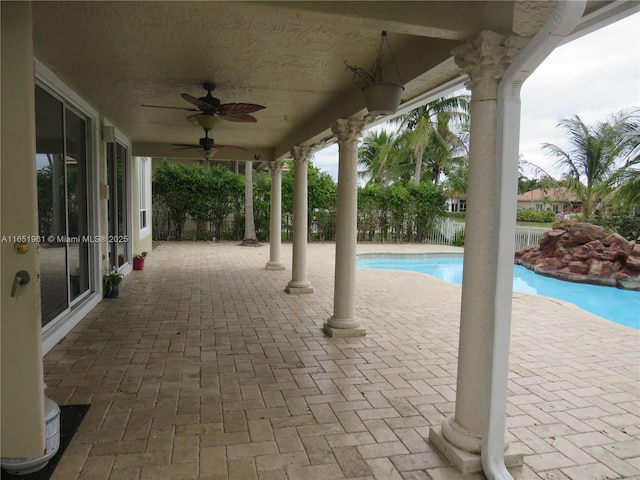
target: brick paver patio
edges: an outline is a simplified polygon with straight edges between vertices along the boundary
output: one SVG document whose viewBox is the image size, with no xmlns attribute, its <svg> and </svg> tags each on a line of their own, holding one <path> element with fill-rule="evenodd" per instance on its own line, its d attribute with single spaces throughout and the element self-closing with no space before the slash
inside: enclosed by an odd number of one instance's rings
<svg viewBox="0 0 640 480">
<path fill-rule="evenodd" d="M 358 270 L 357 312 L 368 332 L 361 338 L 325 338 L 321 325 L 332 313 L 334 244 L 310 244 L 308 277 L 316 292 L 308 295 L 287 295 L 283 289 L 291 278 L 291 245 L 282 245 L 286 271 L 265 271 L 269 247 L 245 248 L 233 244 L 165 243 L 148 256 L 144 271 L 133 271 L 124 282 L 120 299 L 105 300 L 44 358 L 47 395 L 62 405 L 91 403 L 91 407 L 52 477 L 57 480 L 140 479 L 272 480 L 371 479 L 407 480 L 482 479 L 483 475 L 460 476 L 427 442 L 429 427 L 438 424 L 454 410 L 460 287 L 423 275 L 407 272 Z M 525 454 L 525 466 L 510 470 L 516 479 L 574 480 L 640 478 L 640 332 L 606 321 L 560 301 L 515 293 L 507 425 L 515 448 Z M 409 245 L 359 245 L 359 251 L 433 251 L 436 247 Z"/>
</svg>

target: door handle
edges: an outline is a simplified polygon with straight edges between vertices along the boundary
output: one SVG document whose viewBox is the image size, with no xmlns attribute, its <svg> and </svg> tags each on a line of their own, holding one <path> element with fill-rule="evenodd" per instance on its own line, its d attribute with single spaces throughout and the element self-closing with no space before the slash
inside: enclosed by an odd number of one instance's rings
<svg viewBox="0 0 640 480">
<path fill-rule="evenodd" d="M 11 297 L 15 297 L 17 289 L 19 285 L 24 285 L 28 284 L 30 280 L 30 274 L 26 271 L 22 270 L 17 272 L 14 279 L 12 288 L 11 293 Z"/>
</svg>

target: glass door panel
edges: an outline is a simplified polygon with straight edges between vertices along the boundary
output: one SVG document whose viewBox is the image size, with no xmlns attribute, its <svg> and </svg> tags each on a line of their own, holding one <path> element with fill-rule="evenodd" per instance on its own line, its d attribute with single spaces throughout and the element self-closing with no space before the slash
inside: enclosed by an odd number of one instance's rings
<svg viewBox="0 0 640 480">
<path fill-rule="evenodd" d="M 39 245 L 41 300 L 41 318 L 43 327 L 64 311 L 68 305 L 68 296 L 66 276 L 67 254 L 65 242 L 66 230 L 66 206 L 63 128 L 63 103 L 40 88 L 36 88 L 35 96 L 36 114 L 36 155 L 39 235 L 47 240 Z"/>
<path fill-rule="evenodd" d="M 69 238 L 68 247 L 68 273 L 70 289 L 70 299 L 73 300 L 89 289 L 89 279 L 88 272 L 89 252 L 87 211 L 87 181 L 86 150 L 86 122 L 67 108 L 65 117 L 66 135 L 66 173 L 67 195 L 68 231 Z"/>
<path fill-rule="evenodd" d="M 116 167 L 117 185 L 118 189 L 117 193 L 118 197 L 117 212 L 117 230 L 115 242 L 116 242 L 119 262 L 125 263 L 129 263 L 127 244 L 127 208 L 128 204 L 127 200 L 126 177 L 127 149 L 122 145 L 117 143 L 116 150 Z"/>
<path fill-rule="evenodd" d="M 127 213 L 128 201 L 126 185 L 127 177 L 127 148 L 119 143 L 113 143 L 108 145 L 107 158 L 107 170 L 109 189 L 108 213 L 109 221 L 109 243 L 110 270 L 117 269 L 130 261 L 128 250 L 128 231 L 127 227 L 128 221 Z"/>
<path fill-rule="evenodd" d="M 39 246 L 41 305 L 41 325 L 45 326 L 69 310 L 72 302 L 90 289 L 90 280 L 88 210 L 87 121 L 64 106 L 64 101 L 36 85 L 35 94 L 36 124 L 36 157 L 39 235 L 43 240 Z"/>
</svg>

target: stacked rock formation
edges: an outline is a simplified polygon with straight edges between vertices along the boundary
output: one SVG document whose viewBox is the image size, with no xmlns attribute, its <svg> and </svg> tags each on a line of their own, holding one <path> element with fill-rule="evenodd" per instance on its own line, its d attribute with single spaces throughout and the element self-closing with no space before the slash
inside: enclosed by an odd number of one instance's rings
<svg viewBox="0 0 640 480">
<path fill-rule="evenodd" d="M 516 251 L 515 262 L 540 274 L 568 281 L 610 286 L 640 291 L 640 244 L 628 240 L 616 233 L 608 233 L 604 227 L 568 220 L 561 220 L 553 223 L 553 229 L 543 234 L 539 240 L 539 246 L 532 246 Z"/>
</svg>

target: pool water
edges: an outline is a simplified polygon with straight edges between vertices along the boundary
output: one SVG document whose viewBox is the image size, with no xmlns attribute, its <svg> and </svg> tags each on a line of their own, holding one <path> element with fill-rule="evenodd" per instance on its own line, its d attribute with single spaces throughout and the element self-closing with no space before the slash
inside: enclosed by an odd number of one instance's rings
<svg viewBox="0 0 640 480">
<path fill-rule="evenodd" d="M 513 286 L 514 291 L 550 297 L 566 301 L 603 318 L 636 329 L 640 329 L 640 292 L 623 290 L 617 288 L 576 283 L 563 281 L 536 274 L 522 266 L 515 264 Z M 461 256 L 385 256 L 360 256 L 356 266 L 363 268 L 405 270 L 427 274 L 454 284 L 462 284 L 463 260 Z"/>
</svg>

